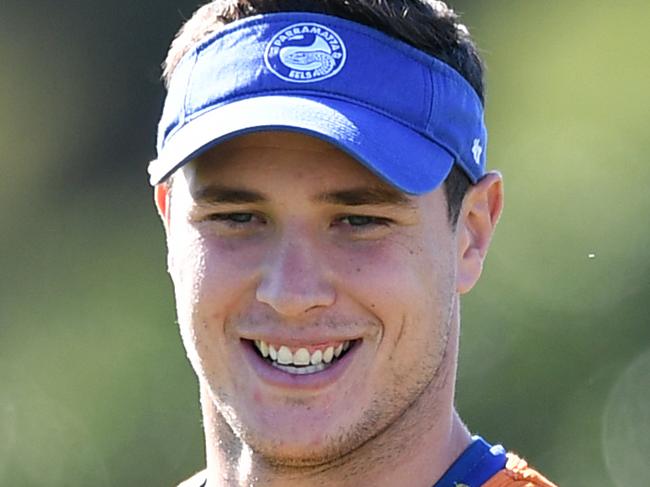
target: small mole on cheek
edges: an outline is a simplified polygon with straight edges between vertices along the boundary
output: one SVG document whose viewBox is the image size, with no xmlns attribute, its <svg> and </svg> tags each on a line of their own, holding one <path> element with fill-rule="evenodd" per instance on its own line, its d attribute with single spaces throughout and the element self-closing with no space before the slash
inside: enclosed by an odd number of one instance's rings
<svg viewBox="0 0 650 487">
<path fill-rule="evenodd" d="M 410 249 L 409 251 L 410 255 L 419 255 L 423 253 L 423 249 L 422 247 L 418 247 L 415 249 Z"/>
<path fill-rule="evenodd" d="M 356 272 L 358 273 L 361 272 L 361 268 L 356 268 Z"/>
</svg>

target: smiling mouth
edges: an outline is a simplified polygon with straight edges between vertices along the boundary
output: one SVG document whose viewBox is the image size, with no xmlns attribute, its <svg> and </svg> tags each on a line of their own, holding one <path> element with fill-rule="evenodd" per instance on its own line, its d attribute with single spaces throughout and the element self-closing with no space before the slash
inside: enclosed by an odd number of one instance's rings
<svg viewBox="0 0 650 487">
<path fill-rule="evenodd" d="M 334 365 L 346 355 L 356 344 L 359 340 L 350 340 L 328 344 L 325 346 L 293 347 L 281 344 L 270 344 L 262 340 L 256 340 L 251 342 L 256 353 L 269 364 L 274 367 L 287 373 L 295 375 L 315 374 L 326 370 Z"/>
</svg>

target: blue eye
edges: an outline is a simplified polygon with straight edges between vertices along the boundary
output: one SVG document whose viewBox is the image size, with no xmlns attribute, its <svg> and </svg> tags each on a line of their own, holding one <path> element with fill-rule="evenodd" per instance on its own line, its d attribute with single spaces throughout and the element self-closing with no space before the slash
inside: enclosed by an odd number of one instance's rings
<svg viewBox="0 0 650 487">
<path fill-rule="evenodd" d="M 226 221 L 227 220 L 237 223 L 247 223 L 251 221 L 253 217 L 252 213 L 229 213 L 231 214 L 224 215 Z"/>
<path fill-rule="evenodd" d="M 243 225 L 248 224 L 256 220 L 262 220 L 254 214 L 249 212 L 233 212 L 231 213 L 218 213 L 210 215 L 209 218 L 210 220 L 217 221 L 232 225 Z"/>
<path fill-rule="evenodd" d="M 352 227 L 360 227 L 377 226 L 388 225 L 389 221 L 388 219 L 379 217 L 364 215 L 349 215 L 340 219 L 339 221 Z"/>
<path fill-rule="evenodd" d="M 359 215 L 351 215 L 342 219 L 342 221 L 347 221 L 348 224 L 352 226 L 362 226 L 371 224 L 376 223 L 375 218 L 367 216 Z"/>
</svg>

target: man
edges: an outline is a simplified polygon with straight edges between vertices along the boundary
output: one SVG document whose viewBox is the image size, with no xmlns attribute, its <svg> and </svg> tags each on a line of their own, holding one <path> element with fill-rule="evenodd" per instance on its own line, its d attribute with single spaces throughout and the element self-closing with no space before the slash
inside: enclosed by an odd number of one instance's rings
<svg viewBox="0 0 650 487">
<path fill-rule="evenodd" d="M 552 486 L 515 456 L 470 434 L 453 407 L 459 328 L 459 298 L 476 284 L 502 205 L 501 175 L 485 170 L 486 131 L 483 122 L 482 65 L 467 31 L 442 1 L 346 1 L 217 0 L 199 9 L 174 40 L 164 67 L 168 93 L 159 129 L 158 157 L 149 167 L 155 198 L 167 234 L 169 271 L 174 283 L 179 325 L 187 354 L 199 380 L 206 441 L 207 468 L 182 486 L 453 486 Z"/>
</svg>

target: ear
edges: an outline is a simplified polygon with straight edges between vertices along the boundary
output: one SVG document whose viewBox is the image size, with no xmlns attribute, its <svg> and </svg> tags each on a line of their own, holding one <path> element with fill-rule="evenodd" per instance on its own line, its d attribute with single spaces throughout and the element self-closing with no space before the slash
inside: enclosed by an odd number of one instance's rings
<svg viewBox="0 0 650 487">
<path fill-rule="evenodd" d="M 501 175 L 497 172 L 489 172 L 479 182 L 469 188 L 463 202 L 457 225 L 458 256 L 457 291 L 462 294 L 469 292 L 474 286 L 480 277 L 487 252 L 497 223 L 503 207 L 503 183 Z"/>
<path fill-rule="evenodd" d="M 165 182 L 157 184 L 154 188 L 154 202 L 160 217 L 167 233 L 169 227 L 170 219 L 170 215 L 169 211 L 170 207 L 169 203 L 170 201 L 170 187 L 168 183 Z"/>
</svg>

